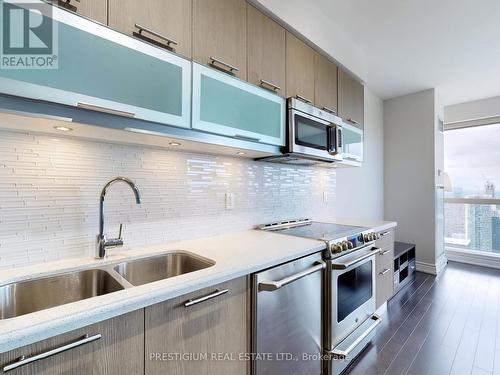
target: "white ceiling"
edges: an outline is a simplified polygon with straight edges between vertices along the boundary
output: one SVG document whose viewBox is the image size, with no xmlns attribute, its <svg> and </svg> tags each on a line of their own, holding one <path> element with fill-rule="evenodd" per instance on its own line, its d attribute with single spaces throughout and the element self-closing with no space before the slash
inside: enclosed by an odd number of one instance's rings
<svg viewBox="0 0 500 375">
<path fill-rule="evenodd" d="M 370 89 L 385 99 L 430 88 L 436 88 L 445 104 L 451 104 L 500 95 L 500 0 L 327 0 L 314 0 L 316 4 L 334 24 L 332 29 L 341 29 L 352 42 L 354 47 L 362 50 L 366 58 L 366 82 Z"/>
</svg>

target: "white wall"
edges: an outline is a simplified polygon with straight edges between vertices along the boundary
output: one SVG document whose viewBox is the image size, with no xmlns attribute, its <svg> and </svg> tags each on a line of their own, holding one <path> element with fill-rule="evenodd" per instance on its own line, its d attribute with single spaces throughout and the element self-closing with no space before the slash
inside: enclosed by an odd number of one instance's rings
<svg viewBox="0 0 500 375">
<path fill-rule="evenodd" d="M 417 262 L 430 267 L 436 267 L 435 230 L 436 214 L 435 207 L 436 200 L 435 191 L 434 159 L 435 153 L 434 135 L 435 129 L 435 109 L 436 103 L 434 89 L 424 91 L 384 101 L 384 182 L 385 190 L 384 195 L 385 219 L 398 221 L 396 237 L 399 241 L 415 243 L 417 247 Z"/>
<path fill-rule="evenodd" d="M 363 81 L 366 81 L 367 75 L 366 57 L 361 48 L 356 45 L 334 21 L 325 14 L 313 1 L 291 0 L 249 0 L 255 5 L 269 13 L 281 22 L 297 32 L 324 52 L 334 59 L 342 66 L 349 70 Z"/>
<path fill-rule="evenodd" d="M 446 123 L 450 123 L 457 122 L 474 120 L 500 116 L 500 96 L 489 98 L 480 100 L 446 106 L 444 110 L 444 119 Z"/>
<path fill-rule="evenodd" d="M 365 161 L 361 168 L 339 168 L 337 171 L 337 191 L 335 209 L 336 216 L 348 218 L 379 219 L 384 219 L 384 151 L 383 104 L 382 100 L 372 93 L 369 89 L 365 88 Z"/>
</svg>

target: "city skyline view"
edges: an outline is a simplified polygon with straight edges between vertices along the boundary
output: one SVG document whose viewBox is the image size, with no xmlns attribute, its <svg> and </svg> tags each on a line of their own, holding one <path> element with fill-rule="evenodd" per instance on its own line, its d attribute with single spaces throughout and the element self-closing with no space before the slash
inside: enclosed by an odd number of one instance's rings
<svg viewBox="0 0 500 375">
<path fill-rule="evenodd" d="M 451 185 L 451 191 L 447 191 L 445 196 L 449 198 L 498 198 L 497 186 L 500 182 L 500 149 L 497 144 L 500 137 L 500 124 L 445 131 L 445 166 Z M 445 207 L 445 241 L 448 246 L 480 251 L 500 253 L 500 205 L 492 204 L 469 204 L 446 202 Z"/>
</svg>

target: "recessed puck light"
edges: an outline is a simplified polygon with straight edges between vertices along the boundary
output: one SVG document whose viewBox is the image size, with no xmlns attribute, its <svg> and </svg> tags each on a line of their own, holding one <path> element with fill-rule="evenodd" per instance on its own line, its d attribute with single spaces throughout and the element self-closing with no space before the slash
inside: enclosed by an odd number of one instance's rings
<svg viewBox="0 0 500 375">
<path fill-rule="evenodd" d="M 73 131 L 73 129 L 65 126 L 55 126 L 54 129 L 60 131 L 66 132 Z"/>
<path fill-rule="evenodd" d="M 169 145 L 174 146 L 180 146 L 181 144 L 182 143 L 174 142 L 170 142 Z"/>
<path fill-rule="evenodd" d="M 240 152 L 242 151 L 238 152 L 237 151 L 237 155 L 246 155 L 246 152 Z"/>
</svg>

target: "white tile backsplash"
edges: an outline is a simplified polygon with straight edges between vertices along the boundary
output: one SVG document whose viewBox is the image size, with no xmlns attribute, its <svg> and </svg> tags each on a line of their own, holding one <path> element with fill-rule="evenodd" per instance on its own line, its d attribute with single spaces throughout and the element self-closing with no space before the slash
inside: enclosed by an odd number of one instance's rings
<svg viewBox="0 0 500 375">
<path fill-rule="evenodd" d="M 279 165 L 243 159 L 169 151 L 164 149 L 127 145 L 10 131 L 0 131 L 0 270 L 35 263 L 94 254 L 95 237 L 98 231 L 98 212 L 100 191 L 106 182 L 113 177 L 121 175 L 133 179 L 139 186 L 142 196 L 142 205 L 136 205 L 132 193 L 126 185 L 117 184 L 111 188 L 106 201 L 106 232 L 115 237 L 120 221 L 124 224 L 125 249 L 136 246 L 169 242 L 248 229 L 258 224 L 287 218 L 332 216 L 336 184 L 336 170 Z M 225 192 L 233 192 L 235 205 L 233 210 L 225 210 Z M 328 203 L 323 202 L 323 191 L 328 193 Z"/>
</svg>

